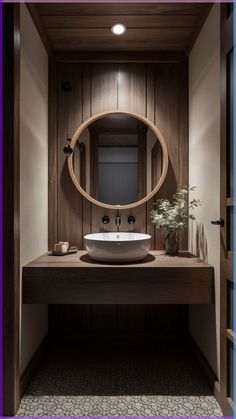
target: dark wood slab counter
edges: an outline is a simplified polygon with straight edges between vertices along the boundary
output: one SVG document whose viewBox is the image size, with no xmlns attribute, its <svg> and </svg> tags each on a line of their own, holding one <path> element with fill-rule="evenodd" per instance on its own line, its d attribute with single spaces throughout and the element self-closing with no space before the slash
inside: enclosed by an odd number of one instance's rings
<svg viewBox="0 0 236 419">
<path fill-rule="evenodd" d="M 108 264 L 92 261 L 84 250 L 76 254 L 59 257 L 45 254 L 23 267 L 23 289 L 22 293 L 23 303 L 33 304 L 37 303 L 60 304 L 210 304 L 214 302 L 214 268 L 208 264 L 186 252 L 182 252 L 176 256 L 169 256 L 159 251 L 153 251 L 141 262 L 125 264 Z"/>
</svg>

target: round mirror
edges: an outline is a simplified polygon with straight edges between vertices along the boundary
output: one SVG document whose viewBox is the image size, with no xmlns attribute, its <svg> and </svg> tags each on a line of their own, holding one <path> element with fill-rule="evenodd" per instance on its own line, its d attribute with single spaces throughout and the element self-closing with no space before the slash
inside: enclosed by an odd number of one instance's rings
<svg viewBox="0 0 236 419">
<path fill-rule="evenodd" d="M 158 128 L 144 116 L 127 112 L 113 111 L 103 113 L 90 118 L 81 125 L 72 137 L 71 146 L 73 152 L 68 158 L 68 166 L 71 177 L 77 189 L 90 201 L 105 208 L 118 209 L 125 209 L 134 207 L 144 203 L 158 191 L 163 183 L 167 173 L 168 165 L 168 153 L 164 138 Z"/>
</svg>

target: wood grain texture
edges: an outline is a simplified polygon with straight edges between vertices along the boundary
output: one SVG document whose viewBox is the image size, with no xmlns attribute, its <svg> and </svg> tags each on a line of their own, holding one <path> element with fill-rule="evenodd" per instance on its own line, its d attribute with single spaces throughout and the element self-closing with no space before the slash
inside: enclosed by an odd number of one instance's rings
<svg viewBox="0 0 236 419">
<path fill-rule="evenodd" d="M 91 64 L 91 93 L 90 98 L 91 102 L 90 107 L 91 112 L 90 116 L 93 116 L 103 111 L 107 111 L 111 109 L 117 109 L 118 98 L 117 85 L 118 81 L 117 70 L 117 64 Z M 116 212 L 113 210 L 102 209 L 92 203 L 91 208 L 91 231 L 95 232 L 104 231 L 115 231 L 116 227 L 114 221 Z M 103 225 L 101 221 L 104 214 L 104 211 L 109 216 L 111 221 L 110 224 Z"/>
<path fill-rule="evenodd" d="M 142 115 L 146 116 L 146 65 L 144 64 L 137 65 L 133 64 L 118 64 L 118 110 L 125 110 L 138 113 Z M 121 229 L 124 231 L 135 231 L 146 232 L 146 203 L 130 210 L 121 210 L 121 223 L 122 221 Z M 129 214 L 135 217 L 136 221 L 134 225 L 128 225 L 128 219 Z"/>
<path fill-rule="evenodd" d="M 85 334 L 96 337 L 99 332 L 103 336 L 108 331 L 112 332 L 111 337 L 124 338 L 128 336 L 132 339 L 137 334 L 144 337 L 151 334 L 161 336 L 168 334 L 175 335 L 183 335 L 187 332 L 188 324 L 187 309 L 189 308 L 185 305 L 140 305 L 136 304 L 132 305 L 95 305 L 91 306 L 87 305 L 70 304 L 66 305 L 55 305 L 50 305 L 49 326 L 50 336 L 64 336 L 76 338 L 83 338 Z M 99 322 L 93 319 L 97 316 L 99 317 Z"/>
<path fill-rule="evenodd" d="M 104 112 L 113 109 L 113 110 L 117 109 L 117 82 L 118 84 L 117 75 L 117 64 L 92 64 L 91 69 L 91 117 L 101 112 Z"/>
<path fill-rule="evenodd" d="M 179 158 L 179 166 L 178 183 L 184 185 L 188 185 L 189 181 L 189 152 L 188 135 L 189 129 L 188 118 L 184 118 L 183 115 L 188 115 L 189 106 L 188 99 L 188 93 L 189 89 L 188 84 L 188 59 L 186 58 L 180 63 L 180 75 L 179 73 L 180 81 L 179 92 L 181 99 L 180 99 L 178 116 L 179 120 L 179 148 L 178 152 Z M 188 249 L 188 231 L 184 230 L 179 232 L 179 245 L 181 249 Z"/>
<path fill-rule="evenodd" d="M 180 64 L 160 64 L 155 69 L 155 112 L 154 116 L 156 125 L 159 126 L 163 133 L 167 144 L 169 156 L 169 166 L 166 180 L 163 185 L 156 198 L 166 198 L 171 199 L 176 190 L 178 183 L 178 170 L 180 162 L 179 157 L 179 143 L 180 139 L 179 134 L 179 126 L 180 120 L 179 107 L 182 105 L 179 99 L 180 79 L 180 72 L 179 68 Z M 164 247 L 164 239 L 160 230 L 155 230 L 155 248 L 160 249 Z"/>
<path fill-rule="evenodd" d="M 27 265 L 23 268 L 23 303 L 76 304 L 209 304 L 213 303 L 214 281 L 214 268 L 204 262 L 185 253 L 176 257 L 172 257 L 156 252 L 151 252 L 144 261 L 136 264 L 110 265 L 96 263 L 89 258 L 86 252 L 82 251 L 75 255 L 71 255 L 60 258 L 44 255 Z"/>
<path fill-rule="evenodd" d="M 58 159 L 57 134 L 58 125 L 56 100 L 57 96 L 57 78 L 55 61 L 54 57 L 50 57 L 49 60 L 49 122 L 48 149 L 48 248 L 52 250 L 54 242 L 56 244 L 58 240 L 57 233 L 57 228 L 58 224 L 57 217 L 57 205 L 58 183 L 57 169 Z"/>
<path fill-rule="evenodd" d="M 83 64 L 82 69 L 82 95 L 83 93 L 82 100 L 82 118 L 83 122 L 91 116 L 91 64 Z M 86 199 L 82 196 L 82 218 L 83 232 L 83 236 L 87 234 L 91 233 L 91 223 L 92 225 L 91 218 L 92 214 L 91 203 Z M 84 241 L 82 237 L 82 248 L 84 248 Z"/>
<path fill-rule="evenodd" d="M 195 15 L 149 15 L 126 15 L 122 14 L 112 15 L 86 15 L 86 16 L 75 14 L 77 15 L 42 15 L 41 18 L 46 29 L 53 28 L 59 28 L 63 29 L 68 28 L 106 28 L 110 29 L 116 22 L 121 22 L 126 26 L 130 28 L 188 28 L 192 29 L 193 25 L 195 25 L 199 17 Z"/>
<path fill-rule="evenodd" d="M 58 240 L 69 241 L 71 245 L 75 245 L 81 248 L 82 244 L 82 201 L 72 184 L 67 168 L 67 158 L 63 152 L 63 148 L 66 143 L 67 138 L 70 138 L 77 126 L 81 124 L 82 120 L 82 95 L 81 66 L 79 65 L 67 66 L 62 66 L 58 74 L 58 152 L 58 161 L 57 165 L 58 171 L 58 182 L 57 213 L 58 223 L 57 227 L 58 235 Z M 73 89 L 69 92 L 62 91 L 62 81 L 68 81 L 68 77 Z"/>
<path fill-rule="evenodd" d="M 8 416 L 14 416 L 19 406 L 20 401 L 19 338 L 20 300 L 20 187 L 20 139 L 19 135 L 20 131 L 20 4 L 3 4 L 3 11 L 3 112 L 3 203 L 3 303 L 3 393 L 2 397 L 3 405 L 3 415 Z"/>
<path fill-rule="evenodd" d="M 185 125 L 187 118 L 187 113 L 182 112 L 182 101 L 187 100 L 184 95 L 187 94 L 187 87 L 179 94 L 180 84 L 185 82 L 183 78 L 181 82 L 179 67 L 183 56 L 172 54 L 173 63 L 166 63 L 166 58 L 171 59 L 165 54 L 156 58 L 152 53 L 153 60 L 158 59 L 164 60 L 163 64 L 149 63 L 102 63 L 98 64 L 94 63 L 59 62 L 64 59 L 61 56 L 56 64 L 58 75 L 63 67 L 66 80 L 73 81 L 74 67 L 80 66 L 81 70 L 77 73 L 81 80 L 81 91 L 77 89 L 75 95 L 82 95 L 82 101 L 77 99 L 77 106 L 81 105 L 81 112 L 83 121 L 96 113 L 114 106 L 117 100 L 118 109 L 123 110 L 124 106 L 128 111 L 133 110 L 146 116 L 152 121 L 158 123 L 157 112 L 162 114 L 162 128 L 167 131 L 170 147 L 174 146 L 178 153 L 172 155 L 176 171 L 167 180 L 170 193 L 174 193 L 180 170 L 177 159 L 180 148 L 180 140 L 185 148 L 187 141 L 187 133 L 180 129 L 179 123 Z M 116 231 L 115 221 L 116 211 L 94 207 L 76 191 L 76 199 L 82 203 L 82 216 L 79 212 L 78 219 L 82 227 L 75 244 L 81 249 L 83 248 L 83 236 L 91 232 L 108 231 Z M 150 221 L 149 213 L 152 207 L 153 199 L 146 204 L 133 209 L 120 211 L 121 221 L 121 230 L 128 231 L 146 232 L 152 234 L 152 249 L 162 249 L 163 241 L 155 241 L 155 227 Z M 157 322 L 158 330 L 173 322 L 173 316 L 177 319 L 178 328 L 182 327 L 183 318 L 187 319 L 187 313 L 182 314 L 183 307 L 176 306 L 175 314 L 170 306 L 166 308 L 164 317 L 162 308 L 156 306 L 155 310 L 150 311 L 148 323 L 153 324 Z M 57 312 L 50 310 L 49 319 L 52 324 L 56 323 L 55 315 L 62 319 L 65 314 L 64 327 L 69 326 L 69 319 L 80 315 L 73 308 L 61 306 L 58 307 Z M 116 306 L 116 319 L 114 319 L 113 308 L 108 308 L 104 316 L 104 323 L 109 315 L 111 309 L 110 318 L 117 324 L 121 322 L 120 315 L 122 315 L 123 323 L 127 322 L 134 325 L 128 317 L 133 315 L 131 309 L 123 305 L 121 310 L 120 306 Z M 58 116 L 64 118 L 65 98 L 60 91 L 59 77 L 56 82 L 58 89 L 58 101 L 54 104 L 58 111 Z M 61 145 L 57 153 L 61 153 L 60 160 L 64 157 L 61 146 L 65 144 L 65 119 L 59 123 L 59 117 L 57 123 L 62 129 L 58 130 L 58 141 Z M 82 306 L 83 321 L 95 324 L 92 319 L 96 314 L 96 309 L 91 306 Z M 58 200 L 63 207 L 63 199 L 69 199 L 69 203 L 65 203 L 66 208 L 70 205 L 72 214 L 76 211 L 76 203 L 74 194 L 65 198 L 60 190 Z M 146 322 L 148 309 L 141 304 L 136 307 L 136 317 L 142 325 Z M 71 222 L 67 224 L 68 240 L 72 242 L 75 232 L 74 224 Z M 109 215 L 110 223 L 106 225 L 101 224 L 103 215 Z M 135 224 L 131 225 L 127 222 L 129 214 L 136 218 Z M 61 212 L 57 219 L 58 228 L 64 221 Z M 125 60 L 137 59 L 134 54 L 125 57 Z M 182 121 L 172 124 L 172 119 L 176 122 L 177 114 Z M 58 190 L 63 187 L 58 177 Z M 94 59 L 104 58 L 101 54 Z M 97 308 L 99 317 L 102 312 Z M 167 68 L 168 77 L 164 75 Z M 171 72 L 168 66 L 173 66 Z M 70 107 L 68 112 L 74 112 Z M 72 60 L 77 59 L 78 53 Z M 172 72 L 174 78 L 171 82 Z M 121 60 L 116 54 L 116 59 Z"/>
<path fill-rule="evenodd" d="M 233 253 L 231 248 L 230 239 L 232 226 L 228 212 L 233 207 L 227 207 L 227 199 L 230 198 L 234 201 L 234 196 L 232 196 L 233 183 L 232 172 L 232 167 L 229 156 L 232 152 L 233 138 L 232 126 L 233 104 L 232 98 L 233 94 L 233 66 L 232 53 L 234 53 L 233 36 L 233 12 L 228 16 L 228 9 L 226 4 L 222 4 L 221 7 L 221 148 L 220 152 L 221 160 L 221 194 L 220 217 L 226 221 L 221 229 L 221 241 L 220 298 L 221 302 L 220 307 L 220 383 L 221 403 L 224 415 L 233 415 L 233 393 L 232 384 L 233 370 L 232 343 L 227 331 L 230 325 L 230 313 L 233 309 L 232 304 L 232 299 L 228 296 L 229 289 L 232 285 L 233 277 Z"/>
<path fill-rule="evenodd" d="M 44 43 L 48 38 L 55 51 L 86 51 L 91 50 L 128 51 L 144 51 L 148 49 L 154 51 L 189 51 L 201 28 L 210 10 L 209 4 L 163 4 L 146 3 L 126 4 L 113 4 L 109 3 L 103 4 L 81 4 L 65 3 L 61 5 L 55 4 L 41 4 L 33 5 L 33 15 Z M 110 29 L 116 22 L 122 22 L 129 28 L 123 37 L 114 37 Z M 32 7 L 29 2 L 28 7 Z"/>
<path fill-rule="evenodd" d="M 130 28 L 123 37 L 114 37 L 114 35 L 109 28 L 105 29 L 101 28 L 94 29 L 88 28 L 69 28 L 63 29 L 51 28 L 46 31 L 55 51 L 62 51 L 66 50 L 77 51 L 92 51 L 96 50 L 103 51 L 130 51 L 134 50 L 139 51 L 144 51 L 148 50 L 153 51 L 184 51 L 187 47 L 190 36 L 191 38 L 192 30 L 188 28 L 181 29 L 179 28 L 175 28 L 171 30 L 168 28 L 150 28 L 142 29 Z"/>
<path fill-rule="evenodd" d="M 119 64 L 118 69 L 118 109 L 125 110 L 139 114 L 146 115 L 146 103 L 145 99 L 146 91 L 146 64 L 135 65 L 137 64 Z"/>
<path fill-rule="evenodd" d="M 173 51 L 158 51 L 154 53 L 151 51 L 144 51 L 140 52 L 136 51 L 109 51 L 109 53 L 101 51 L 64 51 L 62 52 L 55 52 L 54 54 L 56 62 L 70 62 L 93 63 L 147 63 L 158 63 L 181 62 L 186 56 L 185 52 Z"/>
<path fill-rule="evenodd" d="M 115 3 L 110 4 L 104 3 L 69 3 L 65 4 L 53 3 L 38 3 L 37 6 L 39 12 L 42 16 L 46 15 L 50 16 L 57 15 L 61 16 L 76 15 L 116 15 L 118 14 L 135 16 L 140 15 L 200 15 L 205 9 L 205 5 L 201 3 L 196 3 L 192 4 L 188 3 L 150 3 L 138 3 L 134 4 L 122 3 L 123 4 Z"/>
<path fill-rule="evenodd" d="M 146 64 L 147 68 L 146 76 L 147 84 L 146 82 L 147 95 L 147 99 L 146 114 L 148 119 L 150 119 L 154 124 L 155 122 L 155 115 L 156 97 L 155 84 L 156 72 L 155 70 L 156 68 L 155 64 L 151 63 L 153 64 Z M 150 222 L 150 213 L 153 207 L 153 203 L 157 200 L 155 196 L 149 200 L 146 204 L 146 218 L 147 234 L 151 234 L 151 249 L 158 249 L 156 248 L 155 237 L 155 229 L 154 224 Z"/>
</svg>

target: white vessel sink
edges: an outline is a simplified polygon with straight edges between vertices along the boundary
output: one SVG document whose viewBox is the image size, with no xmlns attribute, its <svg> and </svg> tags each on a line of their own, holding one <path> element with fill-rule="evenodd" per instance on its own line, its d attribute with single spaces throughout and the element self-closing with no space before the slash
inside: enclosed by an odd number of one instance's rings
<svg viewBox="0 0 236 419">
<path fill-rule="evenodd" d="M 104 233 L 99 233 L 91 234 L 84 236 L 86 250 L 91 258 L 98 261 L 109 262 L 129 262 L 138 261 L 144 259 L 147 255 L 150 249 L 150 244 L 151 236 L 147 234 L 138 233 L 120 232 L 108 232 Z"/>
</svg>

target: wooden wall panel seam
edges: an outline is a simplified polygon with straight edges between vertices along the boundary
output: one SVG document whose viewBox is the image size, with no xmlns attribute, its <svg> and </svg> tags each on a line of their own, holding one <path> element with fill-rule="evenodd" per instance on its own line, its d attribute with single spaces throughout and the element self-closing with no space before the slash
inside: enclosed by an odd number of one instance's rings
<svg viewBox="0 0 236 419">
<path fill-rule="evenodd" d="M 126 63 L 97 63 L 82 62 L 81 86 L 82 92 L 81 108 L 82 121 L 105 108 L 114 107 L 115 102 L 118 109 L 126 108 L 142 113 L 159 124 L 164 136 L 169 136 L 169 142 L 180 138 L 179 128 L 176 134 L 175 127 L 172 123 L 172 116 L 180 113 L 182 96 L 172 92 L 172 85 L 175 90 L 181 88 L 175 85 L 181 82 L 179 73 L 179 78 L 175 75 L 176 67 L 180 67 L 179 63 Z M 128 306 L 108 308 L 88 305 L 90 307 L 74 308 L 59 306 L 50 312 L 50 324 L 56 324 L 57 318 L 62 319 L 65 329 L 67 325 L 68 319 L 76 317 L 81 324 L 82 330 L 101 330 L 101 319 L 104 321 L 104 327 L 114 331 L 124 327 L 128 327 L 131 333 L 139 323 L 142 330 L 174 330 L 177 324 L 181 326 L 182 319 L 187 316 L 183 307 L 170 308 L 157 306 L 149 307 L 138 305 L 136 307 Z M 111 230 L 116 228 L 114 222 L 116 212 L 99 209 L 84 200 L 76 190 L 76 199 L 82 200 L 82 230 L 80 239 L 83 244 L 83 235 L 88 232 Z M 120 211 L 122 220 L 122 229 L 127 230 L 133 228 L 137 231 L 152 232 L 154 249 L 159 246 L 161 233 L 156 231 L 149 218 L 149 213 L 153 201 L 137 208 L 132 211 L 136 219 L 135 225 L 131 228 L 127 223 L 127 218 L 131 211 Z M 68 78 L 73 78 L 75 73 L 73 69 L 76 63 L 56 63 L 58 73 L 63 66 Z M 173 194 L 175 190 L 175 181 L 172 185 L 170 176 L 168 188 L 164 187 L 162 194 L 166 191 Z M 101 222 L 102 216 L 108 213 L 110 217 L 110 225 L 104 226 Z M 57 96 L 58 111 L 63 104 L 59 101 L 65 100 L 65 96 Z M 61 133 L 58 130 L 58 153 Z M 58 225 L 63 221 L 58 213 Z M 62 187 L 58 177 L 58 188 Z M 73 232 L 74 226 L 72 221 L 71 230 Z M 167 79 L 174 75 L 174 80 Z M 103 86 L 99 85 L 101 79 Z M 182 118 L 188 117 L 182 114 Z M 173 315 L 177 320 L 173 321 Z M 72 113 L 76 111 L 69 109 Z M 169 76 L 165 74 L 169 71 Z M 176 162 L 179 172 L 178 162 Z M 96 316 L 100 320 L 96 321 Z M 158 114 L 156 110 L 158 106 Z"/>
<path fill-rule="evenodd" d="M 102 52 L 103 51 L 73 52 L 55 52 L 55 58 L 57 63 L 69 62 L 96 63 L 169 63 L 171 62 L 176 63 L 182 61 L 185 56 L 186 56 L 184 52 L 180 52 L 172 51 L 168 52 L 164 51 L 147 51 L 143 52 L 131 51 L 116 52 L 112 51 Z"/>
<path fill-rule="evenodd" d="M 168 130 L 168 125 L 171 126 L 172 122 L 167 120 L 164 124 L 164 118 L 166 118 L 163 112 L 167 108 L 167 104 L 169 99 L 171 95 L 171 91 L 168 91 L 171 87 L 168 86 L 168 81 L 166 78 L 164 68 L 165 64 L 159 64 L 161 65 L 154 64 L 154 94 L 152 100 L 154 101 L 153 105 L 153 109 L 156 109 L 158 105 L 163 100 L 167 101 L 162 111 L 161 109 L 162 114 L 161 116 L 163 121 L 161 129 L 162 129 L 164 136 L 165 136 L 166 127 Z M 137 63 L 135 67 L 133 67 L 133 64 L 126 64 L 124 67 L 123 64 L 116 64 L 116 82 L 117 86 L 116 91 L 116 102 L 118 102 L 118 107 L 121 108 L 122 103 L 120 103 L 120 90 L 119 79 L 119 72 L 123 70 L 123 76 L 126 72 L 128 78 L 127 81 L 131 88 L 133 82 L 139 81 L 139 77 L 140 78 L 143 71 L 145 72 L 144 89 L 145 104 L 144 105 L 145 109 L 144 113 L 148 116 L 148 101 L 149 101 L 147 89 L 148 87 L 148 76 L 149 78 L 148 69 L 148 65 L 150 66 L 150 64 L 146 64 L 142 68 L 143 64 L 138 65 Z M 181 106 L 182 95 L 180 93 L 176 98 L 177 102 L 175 104 L 172 104 L 172 109 L 174 106 L 179 115 L 178 124 L 178 132 L 174 135 L 177 135 L 178 140 L 178 144 L 177 151 L 178 149 L 179 159 L 177 156 L 178 176 L 178 181 L 176 180 L 176 185 L 181 176 L 181 172 L 182 168 L 180 166 L 181 162 L 180 149 L 180 142 L 186 142 L 186 135 L 182 135 L 181 128 L 180 124 L 181 124 L 180 118 L 182 119 L 188 117 L 182 112 L 183 106 Z M 114 70 L 114 65 L 106 64 L 99 64 L 99 68 L 93 64 L 89 66 L 91 71 L 90 78 L 90 115 L 92 115 L 96 110 L 96 114 L 98 109 L 94 110 L 93 101 L 96 100 L 96 104 L 98 99 L 97 94 L 98 96 L 99 90 L 101 93 L 101 87 L 96 91 L 96 95 L 94 97 L 94 90 L 95 82 L 97 83 L 96 77 L 97 67 L 101 75 L 101 66 L 105 68 L 110 68 L 113 73 Z M 159 85 L 162 90 L 161 97 L 159 94 L 159 88 L 157 91 L 157 80 L 156 78 L 159 73 L 159 68 L 162 68 L 161 73 L 164 77 L 164 79 L 160 80 L 161 84 L 166 83 L 167 90 L 166 94 L 164 93 L 163 86 Z M 127 102 L 126 107 L 132 105 L 130 107 L 137 106 L 132 98 L 132 92 L 128 93 L 124 91 L 129 97 Z M 147 204 L 146 207 L 146 216 L 143 227 L 143 231 L 147 231 L 148 223 Z M 84 120 L 84 93 L 82 93 L 82 117 Z M 81 85 L 83 91 L 84 79 L 85 75 L 83 71 L 82 76 L 82 81 Z M 166 64 L 168 69 L 169 67 L 170 75 L 175 72 L 171 69 L 170 64 Z M 181 79 L 182 75 L 182 71 L 179 75 L 179 82 L 182 85 Z M 132 77 L 132 73 L 137 70 L 137 74 Z M 180 68 L 178 64 L 172 64 L 173 68 L 176 66 Z M 160 123 L 160 112 L 159 110 L 158 123 Z M 156 111 L 154 115 L 154 120 L 156 120 Z M 61 220 L 59 218 L 57 225 L 59 225 Z M 138 229 L 138 224 L 136 224 L 134 228 Z M 186 92 L 183 92 L 183 97 L 186 96 Z M 127 228 L 130 226 L 124 225 L 123 228 Z M 112 102 L 112 93 L 110 93 L 111 97 L 111 104 Z M 93 213 L 98 211 L 94 208 Z M 81 198 L 78 193 L 78 199 L 82 199 Z M 75 64 L 69 64 L 73 66 L 77 64 Z M 140 208 L 141 213 L 144 212 Z M 140 110 L 142 114 L 143 113 L 141 108 Z M 160 235 L 158 231 L 155 235 L 158 234 Z M 122 211 L 123 214 L 127 214 L 126 213 Z M 103 227 L 101 224 L 99 228 Z M 180 89 L 178 85 L 179 93 Z M 134 76 L 133 81 L 131 80 Z M 63 64 L 64 66 L 67 64 Z M 142 70 L 140 74 L 141 68 Z M 97 107 L 98 105 L 94 105 Z M 103 107 L 107 105 L 105 104 Z M 137 209 L 135 212 L 139 210 Z"/>
</svg>

